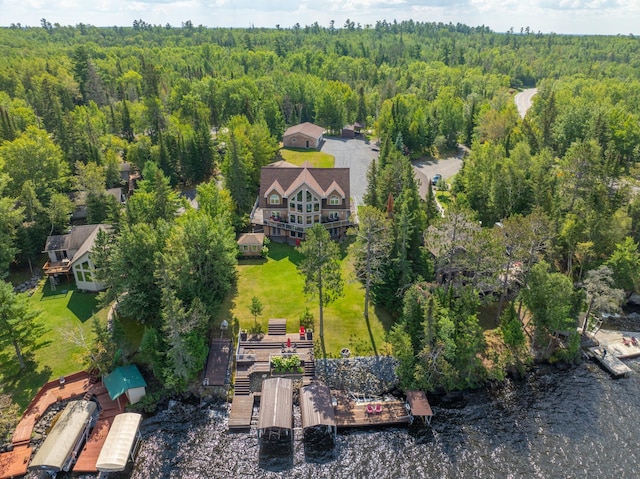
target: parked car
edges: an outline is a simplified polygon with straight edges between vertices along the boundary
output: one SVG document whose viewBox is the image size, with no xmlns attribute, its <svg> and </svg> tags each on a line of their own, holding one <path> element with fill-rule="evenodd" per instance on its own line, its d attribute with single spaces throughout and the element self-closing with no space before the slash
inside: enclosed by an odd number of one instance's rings
<svg viewBox="0 0 640 479">
<path fill-rule="evenodd" d="M 442 179 L 442 175 L 440 174 L 435 174 L 432 179 L 431 182 L 433 186 L 436 186 L 438 182 Z"/>
</svg>

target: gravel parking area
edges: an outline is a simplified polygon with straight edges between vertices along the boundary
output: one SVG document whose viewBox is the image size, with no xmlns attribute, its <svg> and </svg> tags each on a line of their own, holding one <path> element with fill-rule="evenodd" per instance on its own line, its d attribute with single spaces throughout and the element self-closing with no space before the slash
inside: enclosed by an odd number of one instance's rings
<svg viewBox="0 0 640 479">
<path fill-rule="evenodd" d="M 335 156 L 335 167 L 350 167 L 351 196 L 355 198 L 358 205 L 364 205 L 363 199 L 367 186 L 366 175 L 372 159 L 379 157 L 379 152 L 373 150 L 374 144 L 366 140 L 360 139 L 346 139 L 335 137 L 329 137 L 324 140 L 321 151 Z M 433 159 L 415 160 L 413 164 L 415 173 L 421 184 L 420 189 L 421 197 L 425 197 L 428 187 L 428 182 L 437 172 L 446 180 L 456 174 L 462 166 L 462 160 L 466 150 L 461 147 L 455 156 L 439 160 Z"/>
<path fill-rule="evenodd" d="M 367 185 L 366 174 L 372 160 L 378 157 L 379 153 L 372 150 L 373 144 L 367 140 L 359 139 L 346 139 L 334 137 L 325 138 L 321 151 L 335 156 L 335 167 L 346 167 L 350 168 L 350 180 L 351 196 L 354 197 L 358 205 L 364 204 L 363 199 Z"/>
</svg>

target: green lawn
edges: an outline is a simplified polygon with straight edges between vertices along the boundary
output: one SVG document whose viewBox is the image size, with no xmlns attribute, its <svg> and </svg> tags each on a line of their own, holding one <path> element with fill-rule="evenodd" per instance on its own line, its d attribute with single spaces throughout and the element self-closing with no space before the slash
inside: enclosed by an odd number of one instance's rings
<svg viewBox="0 0 640 479">
<path fill-rule="evenodd" d="M 299 327 L 299 318 L 307 306 L 314 316 L 316 334 L 319 328 L 319 316 L 317 300 L 309 300 L 303 293 L 303 277 L 297 272 L 296 264 L 301 258 L 294 247 L 276 243 L 270 243 L 268 260 L 244 260 L 239 262 L 237 287 L 229 296 L 224 306 L 226 319 L 238 318 L 241 328 L 250 329 L 254 326 L 254 320 L 249 311 L 249 305 L 253 296 L 258 297 L 264 306 L 263 314 L 257 318 L 266 333 L 269 318 L 287 318 L 287 332 L 296 332 Z M 364 298 L 364 288 L 355 280 L 349 255 L 342 262 L 343 277 L 345 281 L 344 296 L 325 308 L 325 343 L 328 355 L 337 356 L 342 348 L 349 347 L 354 354 L 365 355 L 387 353 L 388 347 L 385 343 L 385 336 L 392 323 L 390 314 L 370 306 L 370 327 L 368 329 L 363 316 Z"/>
<path fill-rule="evenodd" d="M 300 166 L 305 162 L 309 162 L 312 167 L 325 168 L 333 168 L 335 159 L 333 156 L 319 151 L 306 149 L 286 148 L 279 151 L 282 158 L 286 161 L 294 164 Z"/>
<path fill-rule="evenodd" d="M 2 350 L 3 367 L 0 371 L 0 393 L 10 394 L 16 403 L 25 408 L 40 387 L 54 378 L 82 370 L 85 367 L 81 361 L 82 347 L 73 343 L 64 337 L 71 333 L 78 337 L 80 331 L 91 341 L 91 317 L 95 312 L 102 321 L 106 321 L 107 309 L 100 309 L 97 303 L 95 294 L 77 292 L 73 283 L 62 282 L 55 291 L 51 291 L 49 283 L 43 280 L 40 286 L 30 298 L 31 304 L 42 312 L 39 319 L 44 331 L 38 338 L 35 351 L 27 351 L 29 359 L 26 371 L 19 371 L 12 349 Z"/>
</svg>

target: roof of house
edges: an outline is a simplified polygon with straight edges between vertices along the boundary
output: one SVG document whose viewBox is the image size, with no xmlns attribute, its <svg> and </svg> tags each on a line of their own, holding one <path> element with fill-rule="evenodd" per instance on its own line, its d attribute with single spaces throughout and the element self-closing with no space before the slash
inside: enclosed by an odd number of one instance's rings
<svg viewBox="0 0 640 479">
<path fill-rule="evenodd" d="M 261 192 L 260 196 L 263 203 L 272 190 L 280 192 L 284 190 L 283 198 L 286 198 L 297 191 L 303 184 L 307 185 L 323 198 L 327 198 L 334 190 L 345 199 L 350 198 L 350 183 L 349 179 L 350 172 L 349 168 L 314 168 L 288 167 L 272 168 L 264 167 L 261 171 L 261 177 L 260 184 Z"/>
<path fill-rule="evenodd" d="M 324 382 L 315 381 L 300 389 L 300 404 L 302 423 L 303 429 L 321 425 L 336 426 L 334 410 L 332 403 L 331 392 L 328 386 Z"/>
<path fill-rule="evenodd" d="M 102 380 L 108 392 L 111 399 L 114 400 L 127 391 L 127 390 L 147 386 L 146 382 L 135 365 L 131 365 L 127 366 L 122 366 L 117 368 Z"/>
<path fill-rule="evenodd" d="M 276 428 L 287 429 L 292 429 L 293 423 L 293 381 L 288 378 L 277 377 L 264 380 L 262 384 L 262 392 L 258 425 L 258 429 Z"/>
<path fill-rule="evenodd" d="M 110 225 L 101 224 L 87 225 L 73 226 L 70 232 L 64 235 L 53 235 L 48 237 L 45 246 L 44 252 L 54 251 L 77 250 L 79 251 L 86 243 L 90 242 L 88 249 L 92 246 L 98 231 L 100 228 L 107 230 L 111 228 Z"/>
<path fill-rule="evenodd" d="M 265 168 L 273 168 L 292 167 L 294 168 L 299 166 L 295 164 L 288 162 L 284 160 L 279 160 L 281 161 L 277 161 L 265 166 Z"/>
<path fill-rule="evenodd" d="M 284 136 L 286 136 L 299 133 L 312 138 L 318 138 L 324 133 L 325 129 L 319 126 L 309 122 L 306 122 L 301 124 L 295 125 L 289 128 L 285 131 Z"/>
<path fill-rule="evenodd" d="M 264 233 L 243 233 L 237 241 L 237 245 L 255 245 L 257 244 L 261 245 L 264 243 L 265 235 Z"/>
</svg>

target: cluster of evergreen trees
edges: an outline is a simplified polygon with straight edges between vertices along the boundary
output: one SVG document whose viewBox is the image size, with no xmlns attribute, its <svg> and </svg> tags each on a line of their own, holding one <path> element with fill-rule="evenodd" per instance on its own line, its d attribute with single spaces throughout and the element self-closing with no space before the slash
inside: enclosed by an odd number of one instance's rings
<svg viewBox="0 0 640 479">
<path fill-rule="evenodd" d="M 41 28 L 0 28 L 0 195 L 0 273 L 11 265 L 36 259 L 48 234 L 65 232 L 73 206 L 68 194 L 75 189 L 86 193 L 90 221 L 113 223 L 116 234 L 105 246 L 101 266 L 122 314 L 149 325 L 145 350 L 166 352 L 152 360 L 158 376 L 172 381 L 170 371 L 178 371 L 175 387 L 183 387 L 203 354 L 199 336 L 186 331 L 202 331 L 232 278 L 232 232 L 243 227 L 254 200 L 261 167 L 273 159 L 284 127 L 309 120 L 336 132 L 345 124 L 360 120 L 374 129 L 382 141 L 380 158 L 371 168 L 366 203 L 374 209 L 362 214 L 365 227 L 357 236 L 358 272 L 372 298 L 401 318 L 393 334 L 397 354 L 412 358 L 407 381 L 426 387 L 466 387 L 520 360 L 527 331 L 541 345 L 558 329 L 574 323 L 582 301 L 572 284 L 588 282 L 590 272 L 608 265 L 613 286 L 629 291 L 638 287 L 640 207 L 636 194 L 640 108 L 639 83 L 640 45 L 635 37 L 589 37 L 534 34 L 530 32 L 498 34 L 484 28 L 407 21 L 322 27 L 317 24 L 271 29 L 209 29 L 186 22 L 177 28 L 138 21 L 131 27 L 59 26 L 43 21 Z M 409 159 L 454 149 L 459 142 L 472 148 L 452 186 L 449 213 L 440 219 L 431 194 L 421 201 Z M 478 304 L 498 297 L 504 340 L 512 357 L 477 363 L 486 344 L 477 320 Z M 104 192 L 105 187 L 118 186 L 120 163 L 125 160 L 144 172 L 144 181 L 122 212 Z M 203 184 L 198 191 L 201 210 L 174 217 L 179 203 L 172 189 Z M 540 90 L 526 119 L 520 119 L 512 100 L 513 88 L 536 85 Z M 549 293 L 564 288 L 568 279 L 571 302 L 546 312 L 534 289 L 547 284 Z M 518 264 L 522 294 L 513 308 L 514 293 L 502 279 Z M 535 329 L 521 331 L 525 308 L 536 322 Z M 210 241 L 221 247 L 206 250 Z"/>
</svg>

